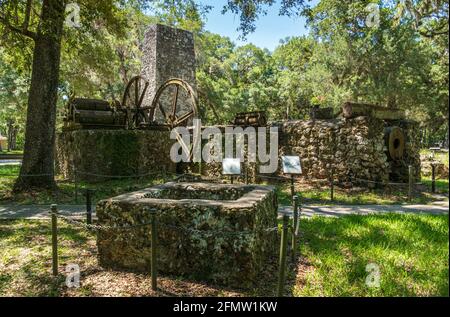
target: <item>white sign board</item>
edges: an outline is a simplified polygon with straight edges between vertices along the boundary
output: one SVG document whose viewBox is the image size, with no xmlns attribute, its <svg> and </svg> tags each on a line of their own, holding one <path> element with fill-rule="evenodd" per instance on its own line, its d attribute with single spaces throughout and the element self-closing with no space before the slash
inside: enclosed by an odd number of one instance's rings
<svg viewBox="0 0 450 317">
<path fill-rule="evenodd" d="M 240 175 L 241 173 L 241 168 L 240 159 L 238 158 L 225 158 L 223 161 L 222 165 L 223 167 L 223 175 Z"/>
<path fill-rule="evenodd" d="M 299 156 L 282 156 L 282 160 L 283 172 L 285 174 L 302 174 L 302 170 Z"/>
</svg>

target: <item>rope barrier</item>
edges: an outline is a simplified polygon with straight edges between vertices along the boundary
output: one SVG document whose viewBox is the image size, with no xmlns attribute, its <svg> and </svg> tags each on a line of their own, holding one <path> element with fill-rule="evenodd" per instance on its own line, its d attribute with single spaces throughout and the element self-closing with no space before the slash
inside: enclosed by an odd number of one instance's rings
<svg viewBox="0 0 450 317">
<path fill-rule="evenodd" d="M 153 172 L 144 174 L 128 175 L 108 175 L 92 173 L 88 172 L 84 172 L 76 170 L 73 171 L 77 174 L 92 176 L 106 178 L 139 178 L 148 176 L 153 175 L 160 175 L 165 173 L 157 172 Z"/>
<path fill-rule="evenodd" d="M 232 231 L 210 230 L 202 230 L 183 227 L 172 225 L 171 225 L 160 223 L 157 225 L 175 230 L 206 235 L 222 235 L 226 236 L 228 235 L 232 236 L 239 235 L 244 235 L 255 234 L 255 231 L 245 230 L 247 231 Z M 274 227 L 270 228 L 267 228 L 262 230 L 262 231 L 270 233 L 271 232 L 278 231 L 278 227 Z"/>
<path fill-rule="evenodd" d="M 62 220 L 66 222 L 89 231 L 126 231 L 151 225 L 152 223 L 151 222 L 147 223 L 132 225 L 117 227 L 118 226 L 97 225 L 89 224 L 73 219 L 70 217 L 59 214 L 57 214 L 57 217 Z"/>
<path fill-rule="evenodd" d="M 51 176 L 55 176 L 55 174 L 20 174 L 16 175 L 6 174 L 0 174 L 1 177 L 36 177 Z"/>
<path fill-rule="evenodd" d="M 272 176 L 260 174 L 255 175 L 260 178 L 276 179 L 280 180 L 289 181 L 291 180 L 291 178 L 279 176 Z"/>
<path fill-rule="evenodd" d="M 127 231 L 148 226 L 152 224 L 151 222 L 141 224 L 122 226 L 115 226 L 86 224 L 86 223 L 73 219 L 68 216 L 60 214 L 56 214 L 58 218 L 66 222 L 89 231 Z M 244 231 L 232 231 L 210 230 L 202 230 L 171 225 L 158 222 L 158 226 L 167 228 L 175 230 L 198 234 L 206 235 L 229 236 L 236 236 L 254 234 L 257 232 L 248 230 Z M 272 227 L 261 230 L 264 232 L 269 233 L 273 232 L 278 231 L 278 227 Z M 75 214 L 71 214 L 72 218 Z M 84 213 L 77 213 L 80 214 L 86 214 Z"/>
</svg>

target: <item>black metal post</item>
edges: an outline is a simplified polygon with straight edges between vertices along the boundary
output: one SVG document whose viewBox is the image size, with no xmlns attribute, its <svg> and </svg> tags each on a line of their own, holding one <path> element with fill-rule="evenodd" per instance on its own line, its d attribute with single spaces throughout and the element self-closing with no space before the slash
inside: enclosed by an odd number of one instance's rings
<svg viewBox="0 0 450 317">
<path fill-rule="evenodd" d="M 57 276 L 58 274 L 58 252 L 57 247 L 58 249 L 57 242 L 57 205 L 53 204 L 52 206 L 51 204 L 51 216 L 52 236 L 52 270 L 53 276 Z"/>
<path fill-rule="evenodd" d="M 155 291 L 157 290 L 157 236 L 156 215 L 156 210 L 150 210 L 152 222 L 151 220 L 151 276 L 152 290 Z"/>
<path fill-rule="evenodd" d="M 277 296 L 282 298 L 283 294 L 285 279 L 286 262 L 287 248 L 287 239 L 289 220 L 289 216 L 285 215 L 283 217 L 283 225 L 281 239 L 280 247 L 279 270 L 278 286 L 277 291 Z"/>
<path fill-rule="evenodd" d="M 78 203 L 78 194 L 77 177 L 77 171 L 75 165 L 73 166 L 74 176 L 74 183 L 75 199 L 75 203 Z"/>
<path fill-rule="evenodd" d="M 331 169 L 330 186 L 330 200 L 333 201 L 334 201 L 334 168 Z"/>
<path fill-rule="evenodd" d="M 432 186 L 431 190 L 433 194 L 434 193 L 436 192 L 436 167 L 435 163 L 433 163 L 431 164 L 432 170 L 432 179 L 431 188 Z"/>
<path fill-rule="evenodd" d="M 413 182 L 414 178 L 413 173 L 413 166 L 411 165 L 409 165 L 408 170 L 409 176 L 408 197 L 408 201 L 410 202 L 412 201 L 413 191 Z"/>
<path fill-rule="evenodd" d="M 296 256 L 296 246 L 297 234 L 298 220 L 299 222 L 298 215 L 298 197 L 296 194 L 293 198 L 293 217 L 292 236 L 292 259 L 294 260 Z"/>
</svg>

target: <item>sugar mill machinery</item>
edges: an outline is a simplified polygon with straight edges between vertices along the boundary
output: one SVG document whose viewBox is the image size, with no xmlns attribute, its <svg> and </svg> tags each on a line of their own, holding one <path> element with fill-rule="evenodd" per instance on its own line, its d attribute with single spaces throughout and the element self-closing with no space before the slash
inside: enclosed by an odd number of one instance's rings
<svg viewBox="0 0 450 317">
<path fill-rule="evenodd" d="M 135 76 L 127 83 L 121 102 L 116 101 L 110 102 L 102 100 L 78 98 L 71 98 L 68 103 L 66 109 L 66 114 L 64 120 L 66 129 L 146 129 L 154 127 L 165 128 L 170 128 L 188 125 L 192 119 L 199 116 L 198 104 L 196 94 L 190 85 L 185 80 L 173 78 L 167 81 L 159 87 L 150 105 L 144 106 L 143 104 L 149 85 L 148 81 L 142 76 Z"/>
</svg>

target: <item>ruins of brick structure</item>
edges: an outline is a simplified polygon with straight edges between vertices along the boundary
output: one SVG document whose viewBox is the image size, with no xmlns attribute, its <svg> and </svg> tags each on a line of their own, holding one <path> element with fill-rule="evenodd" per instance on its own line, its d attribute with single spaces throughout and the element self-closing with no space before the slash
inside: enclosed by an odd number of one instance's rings
<svg viewBox="0 0 450 317">
<path fill-rule="evenodd" d="M 196 66 L 196 62 L 194 46 L 194 37 L 192 33 L 188 31 L 173 28 L 159 24 L 154 24 L 149 27 L 145 34 L 145 38 L 142 47 L 143 54 L 142 61 L 142 74 L 149 82 L 148 92 L 145 96 L 142 106 L 150 106 L 157 90 L 166 81 L 173 78 L 178 78 L 184 80 L 196 91 L 196 76 L 195 72 Z M 180 106 L 187 106 L 186 100 L 187 96 L 180 92 Z M 171 103 L 170 97 L 172 91 L 169 91 L 162 102 Z M 160 113 L 156 112 L 159 120 Z"/>
<path fill-rule="evenodd" d="M 340 116 L 336 116 L 331 109 L 315 109 L 311 120 L 278 122 L 270 125 L 279 127 L 279 155 L 299 155 L 302 161 L 303 178 L 313 180 L 328 180 L 333 170 L 335 180 L 342 182 L 353 182 L 358 179 L 377 182 L 385 182 L 389 180 L 406 182 L 408 175 L 408 165 L 412 164 L 418 180 L 420 176 L 420 160 L 416 124 L 406 121 L 401 111 L 383 108 L 370 105 L 348 103 L 343 105 Z M 168 129 L 155 129 L 151 127 L 140 130 L 110 130 L 101 127 L 64 131 L 57 136 L 57 165 L 61 174 L 70 178 L 74 178 L 73 167 L 78 170 L 78 180 L 91 181 L 105 180 L 91 174 L 110 175 L 129 175 L 144 174 L 154 171 L 198 171 L 197 164 L 177 165 L 170 160 L 170 147 L 176 142 L 170 139 Z M 143 62 L 142 73 L 148 80 L 150 84 L 144 99 L 144 106 L 150 103 L 158 88 L 167 79 L 177 77 L 185 80 L 195 89 L 195 56 L 193 35 L 189 32 L 160 25 L 152 25 L 146 33 L 143 45 Z M 221 163 L 203 164 L 203 175 L 217 177 L 221 175 Z M 250 174 L 250 180 L 256 178 L 258 164 L 244 162 L 243 167 L 244 172 Z M 160 100 L 164 102 L 171 102 L 170 95 Z M 114 120 L 124 122 L 123 116 Z M 179 98 L 184 99 L 182 93 Z"/>
<path fill-rule="evenodd" d="M 147 174 L 149 170 L 175 172 L 176 165 L 170 161 L 169 157 L 171 141 L 169 137 L 169 132 L 159 129 L 135 130 L 124 130 L 125 122 L 122 114 L 114 109 L 108 107 L 108 102 L 103 101 L 79 100 L 83 105 L 81 114 L 95 124 L 78 124 L 57 134 L 56 145 L 56 164 L 57 172 L 71 179 L 75 178 L 75 170 L 77 170 L 77 179 L 90 182 L 106 180 L 108 175 L 130 176 L 140 174 Z M 149 86 L 145 95 L 142 106 L 149 106 L 159 87 L 167 80 L 173 78 L 183 79 L 196 91 L 194 38 L 192 33 L 187 31 L 173 28 L 158 24 L 149 27 L 142 45 L 143 52 L 142 63 L 142 75 L 149 81 Z M 161 103 L 170 103 L 173 88 L 161 95 Z M 180 106 L 188 106 L 187 97 L 184 91 L 179 91 Z M 158 121 L 162 120 L 160 111 L 156 111 L 155 115 Z M 86 107 L 86 103 L 92 103 L 91 107 Z M 71 112 L 70 117 L 76 117 Z M 109 111 L 98 111 L 107 109 Z"/>
</svg>

